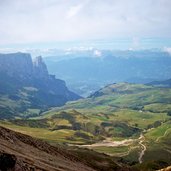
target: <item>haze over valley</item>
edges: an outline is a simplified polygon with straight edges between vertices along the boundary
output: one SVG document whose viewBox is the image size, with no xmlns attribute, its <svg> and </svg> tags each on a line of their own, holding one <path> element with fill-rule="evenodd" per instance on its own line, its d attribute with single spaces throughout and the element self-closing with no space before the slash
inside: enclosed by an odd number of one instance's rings
<svg viewBox="0 0 171 171">
<path fill-rule="evenodd" d="M 65 50 L 58 55 L 44 58 L 47 64 L 47 66 L 50 72 L 56 75 L 56 77 L 66 80 L 68 86 L 72 90 L 80 95 L 85 97 L 89 95 L 98 89 L 108 84 L 121 82 L 140 83 L 145 84 L 153 81 L 157 81 L 165 80 L 170 78 L 171 68 L 171 57 L 169 53 L 164 51 L 158 50 L 122 50 L 118 51 L 114 50 L 103 50 L 94 49 L 90 50 L 70 50 L 67 54 Z"/>
</svg>

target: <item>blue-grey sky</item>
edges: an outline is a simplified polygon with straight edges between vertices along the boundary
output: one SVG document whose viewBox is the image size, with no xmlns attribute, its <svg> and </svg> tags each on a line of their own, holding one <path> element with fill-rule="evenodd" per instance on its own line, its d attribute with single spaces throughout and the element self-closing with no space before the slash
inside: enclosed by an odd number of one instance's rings
<svg viewBox="0 0 171 171">
<path fill-rule="evenodd" d="M 131 38 L 133 42 L 134 46 L 139 46 L 139 40 L 142 38 L 164 38 L 171 39 L 171 0 L 0 0 L 0 46 L 5 46 L 9 44 L 26 44 L 48 42 L 73 41 L 78 40 L 84 41 L 87 40 L 102 40 L 122 38 Z"/>
</svg>

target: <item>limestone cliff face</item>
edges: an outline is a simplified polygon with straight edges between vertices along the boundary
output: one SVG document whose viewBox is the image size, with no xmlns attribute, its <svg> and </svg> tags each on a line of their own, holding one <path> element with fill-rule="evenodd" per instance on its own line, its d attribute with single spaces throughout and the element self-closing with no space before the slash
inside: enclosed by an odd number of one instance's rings
<svg viewBox="0 0 171 171">
<path fill-rule="evenodd" d="M 34 76 L 40 79 L 40 78 L 44 79 L 48 79 L 49 78 L 49 74 L 45 63 L 44 64 L 43 60 L 41 56 L 36 57 L 33 61 L 33 68 Z"/>
<path fill-rule="evenodd" d="M 10 76 L 25 77 L 31 77 L 33 73 L 33 65 L 32 60 L 30 54 L 24 53 L 12 53 L 10 54 L 0 54 L 0 72 L 1 72 L 5 73 Z"/>
<path fill-rule="evenodd" d="M 30 54 L 24 53 L 15 53 L 11 54 L 0 54 L 0 100 L 2 96 L 7 97 L 14 101 L 14 104 L 19 102 L 18 106 L 22 106 L 22 109 L 19 108 L 20 111 L 23 112 L 27 111 L 27 109 L 32 108 L 36 108 L 45 110 L 49 107 L 55 106 L 59 106 L 63 105 L 68 101 L 72 100 L 76 100 L 80 98 L 78 95 L 68 90 L 64 81 L 59 79 L 56 79 L 54 75 L 49 75 L 46 65 L 43 61 L 41 56 L 37 57 L 32 63 L 32 60 Z M 10 108 L 7 103 L 7 105 L 5 108 L 3 104 L 3 109 Z M 18 113 L 18 108 L 11 111 Z M 0 105 L 1 107 L 1 100 Z"/>
<path fill-rule="evenodd" d="M 30 54 L 24 53 L 13 53 L 9 54 L 0 54 L 0 72 L 2 72 L 10 76 L 25 78 L 34 77 L 40 79 L 45 79 L 49 78 L 49 74 L 45 62 L 44 64 L 43 60 L 41 56 L 36 57 L 32 62 L 31 56 Z"/>
</svg>

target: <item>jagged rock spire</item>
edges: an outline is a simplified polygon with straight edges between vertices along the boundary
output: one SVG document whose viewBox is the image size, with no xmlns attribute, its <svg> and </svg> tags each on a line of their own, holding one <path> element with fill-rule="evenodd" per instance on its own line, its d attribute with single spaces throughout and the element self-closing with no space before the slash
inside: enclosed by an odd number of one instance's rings
<svg viewBox="0 0 171 171">
<path fill-rule="evenodd" d="M 34 74 L 36 77 L 41 78 L 45 78 L 49 77 L 49 76 L 46 64 L 44 63 L 42 58 L 43 57 L 39 56 L 35 58 L 33 62 Z"/>
</svg>

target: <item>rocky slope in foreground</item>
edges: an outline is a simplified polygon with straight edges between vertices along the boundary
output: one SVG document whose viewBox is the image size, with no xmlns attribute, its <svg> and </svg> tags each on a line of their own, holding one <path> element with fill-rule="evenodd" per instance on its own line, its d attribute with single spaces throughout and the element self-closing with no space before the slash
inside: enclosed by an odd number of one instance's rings
<svg viewBox="0 0 171 171">
<path fill-rule="evenodd" d="M 57 147 L 52 146 L 45 142 L 31 137 L 23 134 L 19 133 L 13 131 L 0 126 L 0 170 L 3 171 L 12 171 L 10 170 L 17 171 L 96 171 L 107 171 L 105 170 L 112 171 L 128 171 L 128 168 L 122 168 L 112 161 L 108 160 L 107 156 L 100 154 L 94 154 L 95 157 L 85 152 L 82 157 L 78 157 L 75 152 L 70 152 L 65 148 L 58 145 Z"/>
<path fill-rule="evenodd" d="M 0 170 L 5 168 L 10 168 L 10 167 L 17 171 L 18 170 L 44 170 L 42 171 L 48 170 L 55 171 L 70 170 L 75 171 L 80 169 L 83 171 L 93 171 L 93 169 L 87 166 L 80 162 L 73 156 L 65 151 L 61 150 L 63 149 L 53 147 L 46 143 L 39 140 L 37 140 L 25 135 L 11 131 L 2 127 L 0 127 Z"/>
</svg>

